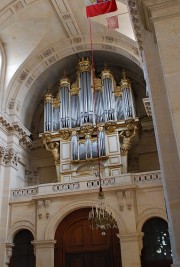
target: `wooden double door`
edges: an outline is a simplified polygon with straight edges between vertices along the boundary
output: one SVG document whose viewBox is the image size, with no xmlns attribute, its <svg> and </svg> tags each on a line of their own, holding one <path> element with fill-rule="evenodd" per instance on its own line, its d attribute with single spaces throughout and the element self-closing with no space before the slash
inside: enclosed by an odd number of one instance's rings
<svg viewBox="0 0 180 267">
<path fill-rule="evenodd" d="M 102 235 L 101 230 L 91 230 L 88 220 L 89 209 L 82 209 L 74 211 L 70 214 L 61 222 L 56 231 L 55 238 L 56 242 L 55 249 L 55 267 L 121 267 L 121 263 L 120 246 L 119 239 L 117 238 L 115 230 L 107 230 L 106 235 Z"/>
<path fill-rule="evenodd" d="M 65 266 L 70 267 L 111 267 L 111 256 L 108 251 L 97 252 L 93 252 L 92 250 L 92 252 L 74 253 L 67 253 L 66 256 L 65 262 Z"/>
</svg>

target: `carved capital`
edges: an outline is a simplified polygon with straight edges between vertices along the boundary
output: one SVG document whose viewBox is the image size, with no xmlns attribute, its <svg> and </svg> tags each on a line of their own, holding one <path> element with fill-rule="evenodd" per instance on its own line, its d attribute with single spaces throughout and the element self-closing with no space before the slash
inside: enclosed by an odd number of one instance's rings
<svg viewBox="0 0 180 267">
<path fill-rule="evenodd" d="M 18 152 L 17 152 L 12 148 L 6 148 L 4 151 L 2 148 L 2 157 L 3 161 L 7 166 L 7 164 L 11 164 L 16 167 L 20 159 L 20 156 Z"/>
<path fill-rule="evenodd" d="M 12 252 L 14 245 L 14 243 L 6 243 L 6 264 L 9 265 L 11 256 L 12 256 Z"/>
</svg>

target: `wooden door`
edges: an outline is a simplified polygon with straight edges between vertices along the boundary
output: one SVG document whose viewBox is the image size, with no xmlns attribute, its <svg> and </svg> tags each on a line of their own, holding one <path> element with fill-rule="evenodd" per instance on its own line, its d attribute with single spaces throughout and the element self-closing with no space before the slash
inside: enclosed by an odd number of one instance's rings
<svg viewBox="0 0 180 267">
<path fill-rule="evenodd" d="M 120 267 L 121 265 L 120 246 L 119 241 L 114 230 L 108 231 L 105 236 L 102 235 L 100 230 L 91 230 L 88 220 L 89 209 L 81 209 L 74 212 L 70 214 L 61 222 L 56 231 L 55 238 L 56 242 L 55 249 L 55 267 Z"/>
<path fill-rule="evenodd" d="M 111 263 L 110 256 L 108 252 L 103 251 L 101 252 L 91 252 L 77 253 L 73 254 L 69 253 L 66 254 L 66 262 L 65 266 L 72 267 L 111 267 Z"/>
</svg>

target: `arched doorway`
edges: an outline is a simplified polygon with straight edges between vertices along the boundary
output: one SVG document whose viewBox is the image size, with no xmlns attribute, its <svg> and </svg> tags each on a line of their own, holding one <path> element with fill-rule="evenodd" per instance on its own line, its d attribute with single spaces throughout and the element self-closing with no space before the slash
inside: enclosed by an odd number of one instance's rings
<svg viewBox="0 0 180 267">
<path fill-rule="evenodd" d="M 168 225 L 166 221 L 160 218 L 153 218 L 146 221 L 146 222 L 143 226 L 142 231 L 144 232 L 143 243 L 142 255 L 141 256 L 142 267 L 170 267 L 170 266 L 172 262 L 172 256 L 170 244 L 169 234 L 168 229 Z"/>
<path fill-rule="evenodd" d="M 88 214 L 90 209 L 85 209 L 77 210 L 68 215 L 60 224 L 57 229 L 55 235 L 56 244 L 55 245 L 55 267 L 121 267 L 121 263 L 120 244 L 119 240 L 116 235 L 117 230 L 108 230 L 105 236 L 101 234 L 101 230 L 91 230 L 88 220 Z"/>
<path fill-rule="evenodd" d="M 18 267 L 22 266 L 27 267 L 35 267 L 35 258 L 33 246 L 30 242 L 34 240 L 34 238 L 31 232 L 27 230 L 22 230 L 16 234 L 13 241 L 14 245 L 14 246 L 11 259 L 10 262 L 10 267 Z"/>
</svg>

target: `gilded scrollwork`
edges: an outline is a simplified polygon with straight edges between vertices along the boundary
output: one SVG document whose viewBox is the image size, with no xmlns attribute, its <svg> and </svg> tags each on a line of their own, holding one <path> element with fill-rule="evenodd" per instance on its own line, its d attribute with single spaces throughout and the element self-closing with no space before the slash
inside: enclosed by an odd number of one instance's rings
<svg viewBox="0 0 180 267">
<path fill-rule="evenodd" d="M 72 97 L 73 96 L 80 94 L 79 93 L 79 89 L 80 91 L 79 86 L 77 81 L 71 85 L 70 93 Z"/>
<path fill-rule="evenodd" d="M 60 138 L 62 138 L 64 140 L 68 140 L 70 138 L 71 134 L 71 130 L 67 129 L 63 129 L 65 130 L 60 130 L 59 133 Z"/>
<path fill-rule="evenodd" d="M 105 125 L 105 131 L 110 134 L 111 133 L 115 132 L 115 131 L 117 127 L 117 123 L 113 121 L 111 122 L 107 122 Z"/>
<path fill-rule="evenodd" d="M 78 66 L 78 70 L 81 72 L 90 72 L 91 70 L 91 63 L 87 57 L 87 59 L 81 58 L 83 59 L 79 62 Z"/>
<path fill-rule="evenodd" d="M 95 91 L 102 91 L 102 80 L 99 78 L 95 78 L 94 81 L 94 85 L 95 89 L 94 87 Z"/>
<path fill-rule="evenodd" d="M 87 125 L 83 125 L 80 129 L 80 134 L 84 134 L 85 135 L 90 134 L 91 136 L 94 130 L 94 126 L 91 124 L 85 124 Z"/>
<path fill-rule="evenodd" d="M 51 142 L 52 137 L 51 134 L 47 133 L 45 133 L 42 135 L 42 139 L 44 144 L 50 142 Z"/>
</svg>

